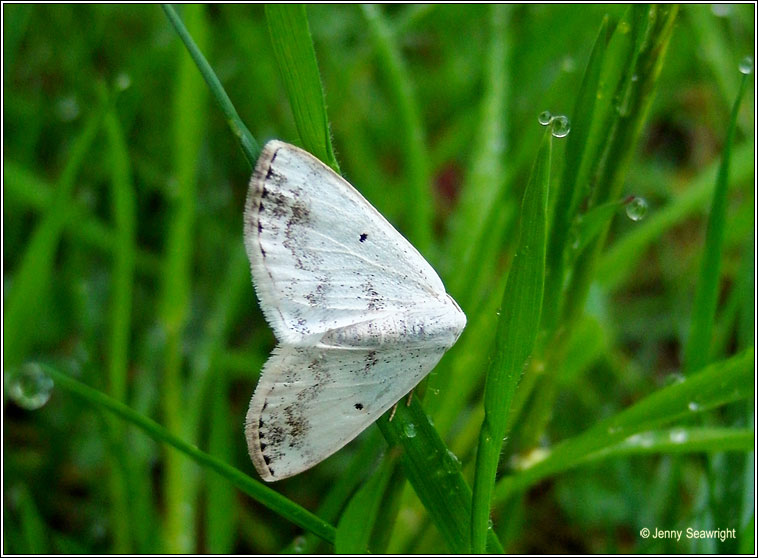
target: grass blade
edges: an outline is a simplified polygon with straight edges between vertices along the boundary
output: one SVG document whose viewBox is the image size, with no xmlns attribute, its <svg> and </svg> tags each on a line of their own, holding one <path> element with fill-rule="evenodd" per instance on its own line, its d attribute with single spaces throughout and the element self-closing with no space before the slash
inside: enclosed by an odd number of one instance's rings
<svg viewBox="0 0 758 558">
<path fill-rule="evenodd" d="M 62 172 L 52 200 L 26 245 L 26 249 L 17 268 L 11 276 L 12 282 L 7 296 L 4 301 L 3 346 L 3 366 L 6 371 L 20 364 L 31 345 L 35 328 L 34 323 L 40 314 L 40 306 L 44 299 L 46 291 L 51 282 L 56 253 L 64 226 L 73 215 L 69 204 L 77 175 L 80 170 L 100 128 L 106 108 L 100 106 L 88 120 L 74 142 L 66 166 Z"/>
<path fill-rule="evenodd" d="M 495 496 L 496 501 L 503 501 L 515 491 L 522 490 L 544 478 L 572 468 L 582 463 L 594 453 L 616 445 L 636 434 L 658 428 L 667 423 L 735 401 L 748 398 L 754 394 L 753 383 L 753 362 L 754 352 L 752 348 L 728 359 L 715 363 L 692 375 L 682 382 L 661 389 L 616 415 L 605 420 L 576 437 L 563 441 L 553 449 L 546 458 L 524 471 L 504 478 L 496 485 Z"/>
<path fill-rule="evenodd" d="M 136 246 L 136 199 L 129 166 L 129 156 L 125 140 L 116 111 L 112 108 L 106 115 L 104 124 L 111 155 L 111 198 L 115 237 L 113 256 L 111 306 L 111 323 L 109 347 L 108 380 L 108 392 L 115 400 L 127 402 L 127 394 L 130 338 Z M 130 517 L 127 496 L 129 492 L 127 476 L 124 471 L 132 467 L 132 462 L 120 464 L 113 457 L 110 464 L 109 477 L 112 502 L 112 518 L 114 533 L 114 548 L 116 552 L 125 553 L 131 548 Z M 124 428 L 115 421 L 110 426 L 110 433 L 114 443 L 123 439 Z M 131 455 L 126 459 L 131 462 Z"/>
<path fill-rule="evenodd" d="M 410 239 L 421 253 L 428 255 L 432 244 L 432 220 L 434 213 L 434 199 L 431 189 L 431 176 L 429 168 L 424 128 L 419 108 L 412 89 L 412 81 L 404 64 L 396 41 L 379 7 L 375 5 L 363 4 L 361 8 L 367 23 L 369 32 L 395 102 L 401 124 L 400 129 L 404 131 L 404 147 L 402 151 L 405 157 L 406 173 L 408 177 L 411 214 L 407 216 Z"/>
<path fill-rule="evenodd" d="M 176 179 L 175 195 L 170 200 L 170 218 L 167 228 L 160 304 L 160 321 L 166 336 L 164 367 L 161 390 L 164 418 L 170 431 L 185 433 L 186 425 L 184 407 L 186 403 L 184 381 L 182 376 L 183 360 L 182 343 L 190 306 L 192 252 L 196 206 L 198 155 L 205 134 L 207 110 L 206 91 L 191 58 L 179 51 L 178 70 L 174 92 L 174 128 L 173 133 L 174 171 Z M 197 469 L 181 455 L 170 451 L 166 456 L 164 495 L 166 503 L 166 543 L 168 552 L 186 553 L 193 551 L 196 505 Z M 187 23 L 201 49 L 205 46 L 208 30 L 203 6 L 186 5 L 184 11 Z M 200 51 L 193 42 L 194 49 Z"/>
<path fill-rule="evenodd" d="M 266 4 L 265 9 L 271 40 L 288 96 L 298 132 L 304 148 L 340 174 L 340 169 L 333 150 L 322 84 L 307 18 L 305 4 Z"/>
<path fill-rule="evenodd" d="M 707 205 L 708 197 L 713 195 L 718 169 L 715 163 L 706 168 L 683 193 L 675 198 L 666 206 L 650 215 L 627 234 L 614 243 L 601 257 L 598 267 L 597 276 L 602 285 L 609 289 L 619 288 L 626 280 L 630 278 L 651 245 L 668 231 Z M 735 183 L 749 181 L 754 175 L 754 146 L 752 142 L 742 144 L 734 150 L 733 154 L 731 175 Z"/>
<path fill-rule="evenodd" d="M 748 75 L 744 75 L 732 109 L 724 148 L 712 200 L 698 282 L 695 297 L 689 336 L 685 346 L 683 370 L 685 374 L 698 370 L 709 361 L 712 342 L 711 335 L 718 302 L 723 240 L 725 233 L 730 164 L 737 119 L 742 99 L 748 83 Z"/>
<path fill-rule="evenodd" d="M 184 43 L 206 82 L 210 91 L 224 114 L 232 132 L 239 142 L 241 148 L 250 166 L 254 168 L 261 149 L 256 141 L 241 119 L 215 73 L 196 44 L 172 6 L 168 4 L 162 4 L 163 9 L 167 17 Z"/>
<path fill-rule="evenodd" d="M 475 473 L 471 541 L 473 553 L 485 553 L 490 502 L 503 440 L 506 434 L 507 419 L 515 391 L 536 339 L 541 314 L 545 273 L 546 219 L 551 160 L 552 138 L 548 129 L 544 135 L 523 200 L 518 243 L 506 284 L 500 311 L 494 356 L 486 381 L 484 398 L 485 416 L 480 434 Z"/>
<path fill-rule="evenodd" d="M 369 548 L 369 541 L 378 515 L 381 502 L 394 469 L 394 460 L 388 459 L 383 462 L 381 466 L 355 494 L 344 511 L 337 526 L 335 545 L 336 554 L 365 554 Z"/>
<path fill-rule="evenodd" d="M 335 539 L 335 528 L 292 501 L 282 496 L 274 490 L 251 478 L 239 470 L 211 455 L 206 453 L 175 435 L 151 419 L 133 410 L 127 406 L 47 365 L 43 365 L 44 370 L 54 381 L 56 385 L 72 393 L 98 410 L 105 410 L 135 425 L 156 441 L 170 445 L 186 457 L 191 459 L 200 465 L 219 474 L 243 492 L 271 510 L 328 542 L 333 543 Z"/>
<path fill-rule="evenodd" d="M 405 474 L 432 520 L 448 545 L 451 553 L 466 553 L 469 545 L 471 513 L 471 492 L 460 471 L 461 465 L 456 456 L 448 450 L 419 404 L 415 397 L 410 407 L 401 402 L 392 421 L 387 421 L 387 415 L 377 422 L 391 448 L 402 447 L 401 461 Z M 503 552 L 499 542 L 490 528 L 488 532 L 488 543 L 491 550 Z"/>
</svg>

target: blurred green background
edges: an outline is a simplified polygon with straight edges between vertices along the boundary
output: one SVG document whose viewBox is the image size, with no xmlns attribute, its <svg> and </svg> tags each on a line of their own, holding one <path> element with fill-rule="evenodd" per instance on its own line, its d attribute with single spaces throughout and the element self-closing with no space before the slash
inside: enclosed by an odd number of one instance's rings
<svg viewBox="0 0 758 558">
<path fill-rule="evenodd" d="M 242 210 L 251 170 L 193 63 L 159 6 L 5 5 L 4 12 L 3 292 L 4 300 L 4 552 L 274 552 L 283 548 L 331 551 L 329 546 L 308 546 L 297 527 L 134 429 L 56 388 L 47 403 L 45 378 L 34 374 L 43 361 L 114 397 L 255 478 L 241 430 L 247 405 L 274 339 L 257 306 L 242 243 Z M 711 185 L 723 150 L 730 109 L 739 87 L 738 61 L 754 52 L 754 5 L 681 6 L 654 99 L 622 191 L 647 200 L 648 216 L 638 222 L 617 211 L 604 253 L 664 212 L 668 217 L 632 257 L 601 266 L 585 306 L 585 343 L 576 343 L 549 401 L 535 432 L 522 433 L 512 461 L 571 436 L 681 377 L 683 347 L 688 333 L 708 211 Z M 505 223 L 493 239 L 498 258 L 482 263 L 482 278 L 470 286 L 456 283 L 460 254 L 449 248 L 466 244 L 465 226 L 449 241 L 459 193 L 478 154 L 492 15 L 490 6 L 395 5 L 380 8 L 401 56 L 424 136 L 434 238 L 423 251 L 471 316 L 498 303 L 514 240 L 515 216 L 542 132 L 536 116 L 545 110 L 571 117 L 583 72 L 604 15 L 617 22 L 625 5 L 531 5 L 510 7 L 504 27 L 501 159 L 503 194 L 487 202 L 502 204 Z M 738 528 L 754 524 L 753 452 L 706 453 L 708 449 L 680 455 L 662 453 L 611 458 L 542 481 L 493 517 L 506 550 L 517 552 L 736 552 L 753 546 L 743 540 L 674 541 L 641 539 L 639 529 Z M 343 174 L 403 233 L 414 227 L 407 205 L 408 171 L 402 138 L 407 131 L 360 7 L 315 5 L 307 9 L 337 156 Z M 270 137 L 300 143 L 261 6 L 215 5 L 177 9 L 251 132 L 261 144 Z M 737 119 L 723 253 L 721 291 L 710 358 L 716 361 L 753 344 L 754 120 L 752 85 Z M 275 490 L 316 512 L 357 455 L 380 451 L 384 444 L 374 426 L 357 441 L 311 471 L 275 485 Z M 394 510 L 397 520 L 385 548 L 395 552 L 446 551 L 408 488 Z M 481 383 L 476 383 L 442 437 L 462 460 L 468 483 L 476 438 L 465 425 L 481 423 Z M 753 428 L 752 401 L 739 401 L 716 412 L 705 424 Z M 491 336 L 479 346 L 471 340 L 444 362 L 438 374 L 488 353 Z M 553 175 L 560 176 L 563 145 L 555 140 Z M 19 370 L 30 385 L 18 386 Z"/>
</svg>

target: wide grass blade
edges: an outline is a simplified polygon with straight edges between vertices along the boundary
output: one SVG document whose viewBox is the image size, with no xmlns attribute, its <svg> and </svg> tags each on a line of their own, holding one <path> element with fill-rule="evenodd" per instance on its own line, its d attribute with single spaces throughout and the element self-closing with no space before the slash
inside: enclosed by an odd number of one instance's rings
<svg viewBox="0 0 758 558">
<path fill-rule="evenodd" d="M 495 491 L 495 499 L 501 502 L 515 491 L 522 490 L 544 478 L 572 468 L 582 463 L 595 453 L 616 445 L 636 434 L 653 430 L 678 419 L 686 418 L 733 401 L 739 401 L 753 396 L 754 352 L 751 348 L 731 358 L 711 365 L 681 382 L 661 389 L 616 415 L 602 421 L 580 435 L 562 442 L 552 449 L 547 457 L 528 469 L 500 480 Z"/>
<path fill-rule="evenodd" d="M 393 420 L 388 422 L 387 415 L 377 422 L 391 448 L 402 448 L 401 461 L 405 474 L 438 530 L 447 543 L 450 553 L 468 553 L 471 525 L 471 491 L 461 473 L 461 464 L 457 457 L 447 449 L 418 402 L 415 398 L 409 407 L 400 402 Z M 487 542 L 491 551 L 502 551 L 500 544 L 490 528 L 487 534 Z"/>
<path fill-rule="evenodd" d="M 267 4 L 265 8 L 266 17 L 274 51 L 287 93 L 297 129 L 305 149 L 331 167 L 336 172 L 341 172 L 333 150 L 326 109 L 324 93 L 308 22 L 305 4 Z"/>
<path fill-rule="evenodd" d="M 712 342 L 711 336 L 719 294 L 719 281 L 721 270 L 722 251 L 725 232 L 731 156 L 739 110 L 744 93 L 750 80 L 748 75 L 744 75 L 733 106 L 730 118 L 720 166 L 712 199 L 705 240 L 705 245 L 700 267 L 689 336 L 685 345 L 683 370 L 685 374 L 698 370 L 709 361 Z"/>
<path fill-rule="evenodd" d="M 295 503 L 260 482 L 254 480 L 239 470 L 178 437 L 151 419 L 135 411 L 129 407 L 47 365 L 43 365 L 44 370 L 54 380 L 55 385 L 70 392 L 98 410 L 105 410 L 133 424 L 155 440 L 169 445 L 177 450 L 185 457 L 225 478 L 239 489 L 269 509 L 295 524 L 313 533 L 328 542 L 333 543 L 335 539 L 335 528 Z"/>
<path fill-rule="evenodd" d="M 484 399 L 485 416 L 480 435 L 477 453 L 472 520 L 471 544 L 473 553 L 484 553 L 489 519 L 490 502 L 503 440 L 506 434 L 507 419 L 515 391 L 535 342 L 541 317 L 545 271 L 547 208 L 551 160 L 552 138 L 548 129 L 544 135 L 529 182 L 524 193 L 519 231 L 519 238 L 501 304 L 493 361 L 487 376 Z"/>
</svg>

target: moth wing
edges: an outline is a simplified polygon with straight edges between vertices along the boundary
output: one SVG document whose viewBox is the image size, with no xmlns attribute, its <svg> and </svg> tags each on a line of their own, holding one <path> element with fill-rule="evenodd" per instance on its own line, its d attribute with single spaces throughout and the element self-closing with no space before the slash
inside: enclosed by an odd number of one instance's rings
<svg viewBox="0 0 758 558">
<path fill-rule="evenodd" d="M 409 347 L 398 344 L 375 350 L 368 348 L 300 347 L 278 346 L 265 365 L 247 414 L 245 431 L 250 456 L 261 477 L 267 481 L 279 480 L 299 473 L 315 465 L 337 451 L 353 439 L 413 388 L 439 361 L 447 346 L 427 346 Z"/>
<path fill-rule="evenodd" d="M 375 312 L 406 310 L 429 299 L 444 300 L 446 296 L 443 284 L 434 270 L 410 243 L 344 179 L 309 153 L 294 146 L 275 140 L 267 143 L 258 161 L 249 187 L 245 213 L 245 242 L 256 289 L 264 313 L 280 342 L 293 344 L 311 335 L 346 326 Z"/>
</svg>

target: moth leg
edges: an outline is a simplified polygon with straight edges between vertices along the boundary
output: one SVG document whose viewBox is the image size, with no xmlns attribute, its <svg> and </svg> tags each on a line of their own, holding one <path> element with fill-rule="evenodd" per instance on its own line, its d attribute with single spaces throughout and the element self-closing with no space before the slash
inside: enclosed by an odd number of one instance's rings
<svg viewBox="0 0 758 558">
<path fill-rule="evenodd" d="M 399 404 L 399 401 L 393 405 L 391 413 L 389 418 L 388 421 L 392 421 L 395 415 L 397 408 Z M 413 396 L 413 387 L 409 393 L 406 401 L 406 405 L 408 408 L 411 404 Z"/>
<path fill-rule="evenodd" d="M 388 422 L 391 422 L 393 419 L 395 415 L 399 402 L 398 400 L 393 406 L 389 417 Z"/>
</svg>

